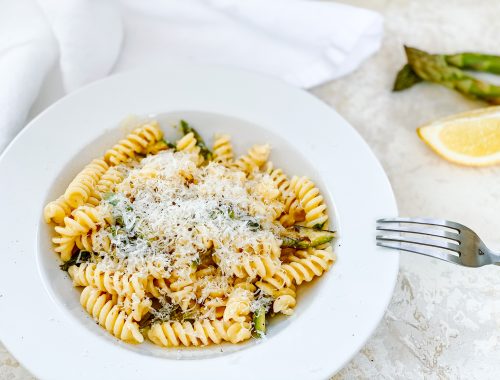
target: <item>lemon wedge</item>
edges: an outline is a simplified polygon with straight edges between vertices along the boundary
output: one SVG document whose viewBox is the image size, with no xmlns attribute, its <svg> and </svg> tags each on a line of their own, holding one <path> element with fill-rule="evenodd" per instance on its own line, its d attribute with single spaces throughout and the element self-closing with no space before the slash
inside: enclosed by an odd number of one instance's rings
<svg viewBox="0 0 500 380">
<path fill-rule="evenodd" d="M 485 166 L 500 163 L 500 106 L 484 108 L 463 113 L 444 118 L 418 128 L 417 133 L 422 140 L 438 154 L 447 160 L 458 164 L 470 166 Z"/>
</svg>

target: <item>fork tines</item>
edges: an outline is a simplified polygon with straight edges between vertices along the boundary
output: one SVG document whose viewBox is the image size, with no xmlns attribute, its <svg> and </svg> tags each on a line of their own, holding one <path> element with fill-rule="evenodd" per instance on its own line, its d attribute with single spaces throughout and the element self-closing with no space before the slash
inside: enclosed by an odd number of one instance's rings
<svg viewBox="0 0 500 380">
<path fill-rule="evenodd" d="M 413 218 L 398 217 L 394 218 L 381 219 L 377 221 L 377 245 L 384 247 L 422 254 L 461 265 L 460 256 L 460 247 L 461 239 L 460 234 L 461 226 L 457 223 L 439 219 Z"/>
</svg>

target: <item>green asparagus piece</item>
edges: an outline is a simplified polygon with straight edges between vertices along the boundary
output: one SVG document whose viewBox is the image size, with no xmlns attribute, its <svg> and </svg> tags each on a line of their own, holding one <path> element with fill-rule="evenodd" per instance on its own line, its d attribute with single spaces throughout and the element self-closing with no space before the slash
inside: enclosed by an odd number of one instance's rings
<svg viewBox="0 0 500 380">
<path fill-rule="evenodd" d="M 196 139 L 197 143 L 196 145 L 200 148 L 200 153 L 205 159 L 210 160 L 212 159 L 212 152 L 209 150 L 200 134 L 184 120 L 181 120 L 180 123 L 181 129 L 184 135 L 185 135 L 191 132 L 194 134 L 194 138 Z"/>
<path fill-rule="evenodd" d="M 266 331 L 266 312 L 265 308 L 261 307 L 255 311 L 253 317 L 253 321 L 254 327 L 256 334 L 257 337 L 260 338 L 264 336 Z"/>
<path fill-rule="evenodd" d="M 458 68 L 448 65 L 443 55 L 432 55 L 417 49 L 405 46 L 405 50 L 409 64 L 413 70 L 421 79 L 440 84 L 457 91 L 468 97 L 482 100 L 492 104 L 500 104 L 500 87 L 477 79 L 468 75 Z"/>
<path fill-rule="evenodd" d="M 397 74 L 395 82 L 394 81 L 393 91 L 401 91 L 409 88 L 418 83 L 422 81 L 422 80 L 413 70 L 409 64 L 405 64 L 401 70 Z"/>
<path fill-rule="evenodd" d="M 281 236 L 282 242 L 281 247 L 285 247 L 301 249 L 313 248 L 329 242 L 335 238 L 335 231 L 322 230 L 295 225 L 289 228 L 283 232 Z"/>
<path fill-rule="evenodd" d="M 452 55 L 445 55 L 445 59 L 448 64 L 456 67 L 468 70 L 480 71 L 487 72 L 495 74 L 500 74 L 500 56 L 477 53 L 464 52 Z"/>
</svg>

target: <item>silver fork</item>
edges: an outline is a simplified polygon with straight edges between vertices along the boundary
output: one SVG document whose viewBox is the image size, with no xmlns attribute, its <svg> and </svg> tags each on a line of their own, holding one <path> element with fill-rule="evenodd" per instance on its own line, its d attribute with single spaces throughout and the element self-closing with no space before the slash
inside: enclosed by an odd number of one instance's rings
<svg viewBox="0 0 500 380">
<path fill-rule="evenodd" d="M 492 251 L 486 246 L 476 233 L 469 228 L 459 223 L 439 219 L 398 217 L 377 220 L 377 233 L 377 246 L 417 253 L 468 267 L 479 267 L 492 264 L 500 265 L 500 254 Z"/>
</svg>

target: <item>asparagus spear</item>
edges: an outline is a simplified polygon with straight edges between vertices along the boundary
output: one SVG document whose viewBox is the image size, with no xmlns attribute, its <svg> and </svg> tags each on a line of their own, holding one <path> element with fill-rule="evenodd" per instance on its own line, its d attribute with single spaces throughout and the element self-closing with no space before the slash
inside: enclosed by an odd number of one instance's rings
<svg viewBox="0 0 500 380">
<path fill-rule="evenodd" d="M 465 52 L 451 55 L 443 55 L 447 64 L 453 66 L 463 69 L 470 70 L 487 72 L 495 74 L 500 74 L 500 56 L 477 53 Z M 409 88 L 423 80 L 412 70 L 410 65 L 406 64 L 398 73 L 394 84 L 393 91 L 401 91 Z"/>
<path fill-rule="evenodd" d="M 197 143 L 196 145 L 200 148 L 200 153 L 205 159 L 210 160 L 212 159 L 212 153 L 206 145 L 203 139 L 199 133 L 185 121 L 181 119 L 180 124 L 181 128 L 184 135 L 185 135 L 191 132 L 194 134 L 194 138 L 196 139 Z"/>
<path fill-rule="evenodd" d="M 398 73 L 394 82 L 393 91 L 401 91 L 409 88 L 418 83 L 422 81 L 422 80 L 413 70 L 409 64 L 405 64 L 401 70 Z"/>
<path fill-rule="evenodd" d="M 459 68 L 477 71 L 481 71 L 488 72 L 495 74 L 500 74 L 500 56 L 476 53 L 465 52 L 452 55 L 445 55 L 445 59 L 448 64 Z"/>
<path fill-rule="evenodd" d="M 440 84 L 455 90 L 469 97 L 482 100 L 492 104 L 500 104 L 500 87 L 474 78 L 466 74 L 458 68 L 448 65 L 443 55 L 432 55 L 417 49 L 405 46 L 405 50 L 409 64 L 415 73 L 422 79 Z"/>
</svg>

